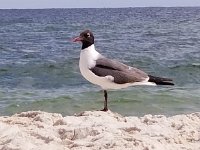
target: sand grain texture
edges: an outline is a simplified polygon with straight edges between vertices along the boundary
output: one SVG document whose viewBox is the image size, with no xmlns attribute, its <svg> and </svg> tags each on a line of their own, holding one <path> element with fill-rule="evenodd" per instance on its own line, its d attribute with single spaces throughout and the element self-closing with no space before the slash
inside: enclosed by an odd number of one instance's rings
<svg viewBox="0 0 200 150">
<path fill-rule="evenodd" d="M 162 115 L 146 115 L 143 117 L 124 117 L 116 113 L 110 111 L 106 112 L 96 111 L 87 111 L 78 115 L 62 117 L 62 114 L 49 113 L 38 111 L 30 111 L 14 115 L 10 117 L 0 117 L 0 149 L 3 150 L 74 150 L 101 150 L 105 149 L 116 150 L 170 150 L 200 150 L 200 113 L 194 113 L 186 115 L 179 115 L 171 117 L 166 117 Z"/>
</svg>

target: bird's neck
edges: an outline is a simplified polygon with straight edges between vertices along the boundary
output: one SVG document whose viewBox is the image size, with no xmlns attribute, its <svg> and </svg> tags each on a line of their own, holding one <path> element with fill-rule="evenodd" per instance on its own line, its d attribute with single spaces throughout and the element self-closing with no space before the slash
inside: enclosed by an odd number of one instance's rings
<svg viewBox="0 0 200 150">
<path fill-rule="evenodd" d="M 89 51 L 87 52 L 92 51 L 96 51 L 95 48 L 94 44 L 93 44 L 89 46 L 88 47 L 81 50 L 82 51 L 84 52 Z"/>
<path fill-rule="evenodd" d="M 99 56 L 100 55 L 95 49 L 95 47 L 93 43 L 92 45 L 82 50 L 81 51 L 81 56 L 86 58 L 89 59 L 96 60 Z"/>
<path fill-rule="evenodd" d="M 88 41 L 84 41 L 82 44 L 82 50 L 83 50 L 91 46 L 92 45 L 94 45 L 94 43 Z"/>
</svg>

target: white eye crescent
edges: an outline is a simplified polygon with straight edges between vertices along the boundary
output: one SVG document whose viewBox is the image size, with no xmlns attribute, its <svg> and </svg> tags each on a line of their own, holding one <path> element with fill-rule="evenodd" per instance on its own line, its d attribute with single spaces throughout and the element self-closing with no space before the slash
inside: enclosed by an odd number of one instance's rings
<svg viewBox="0 0 200 150">
<path fill-rule="evenodd" d="M 87 36 L 90 37 L 90 33 L 87 33 Z"/>
</svg>

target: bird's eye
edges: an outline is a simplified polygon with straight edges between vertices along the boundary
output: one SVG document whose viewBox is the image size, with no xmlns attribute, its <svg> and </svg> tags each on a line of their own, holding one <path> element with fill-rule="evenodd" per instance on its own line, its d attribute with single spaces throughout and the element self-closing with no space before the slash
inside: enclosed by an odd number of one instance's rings
<svg viewBox="0 0 200 150">
<path fill-rule="evenodd" d="M 87 33 L 87 37 L 90 37 L 90 33 Z"/>
</svg>

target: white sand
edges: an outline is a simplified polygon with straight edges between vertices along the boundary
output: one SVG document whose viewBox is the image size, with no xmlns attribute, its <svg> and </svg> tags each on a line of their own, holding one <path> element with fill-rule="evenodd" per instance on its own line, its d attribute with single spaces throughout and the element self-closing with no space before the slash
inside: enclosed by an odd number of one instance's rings
<svg viewBox="0 0 200 150">
<path fill-rule="evenodd" d="M 55 114 L 37 111 L 32 111 L 28 112 L 25 112 L 8 117 L 0 117 L 0 150 L 78 150 L 97 150 L 101 149 L 124 150 L 200 150 L 200 112 L 186 115 L 179 115 L 167 118 L 167 117 L 160 115 L 153 116 L 151 115 L 146 115 L 143 117 L 123 117 L 120 115 L 110 111 L 106 112 L 96 111 L 91 112 L 91 111 L 84 112 L 76 116 L 69 116 L 63 117 L 59 114 Z"/>
</svg>

